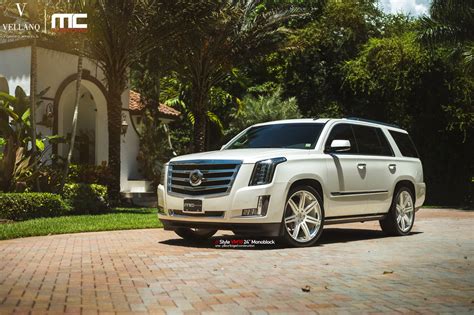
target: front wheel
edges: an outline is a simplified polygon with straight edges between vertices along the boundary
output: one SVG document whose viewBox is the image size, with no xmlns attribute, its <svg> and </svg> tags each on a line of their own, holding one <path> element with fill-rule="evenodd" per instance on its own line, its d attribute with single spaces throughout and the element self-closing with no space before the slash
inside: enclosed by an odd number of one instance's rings
<svg viewBox="0 0 474 315">
<path fill-rule="evenodd" d="M 175 233 L 182 238 L 186 240 L 193 241 L 200 241 L 208 239 L 214 235 L 217 231 L 217 230 L 206 229 L 192 228 L 179 228 L 175 230 Z"/>
<path fill-rule="evenodd" d="M 408 188 L 402 186 L 396 190 L 392 204 L 390 209 L 386 217 L 379 221 L 381 227 L 384 232 L 390 235 L 399 236 L 403 236 L 409 234 L 414 224 L 415 216 L 414 199 L 412 191 Z"/>
<path fill-rule="evenodd" d="M 324 222 L 324 212 L 322 200 L 318 192 L 312 186 L 299 186 L 291 189 L 288 195 L 284 211 L 282 224 L 284 229 L 283 236 L 285 241 L 290 245 L 296 247 L 301 247 L 310 246 L 316 243 L 322 233 Z"/>
</svg>

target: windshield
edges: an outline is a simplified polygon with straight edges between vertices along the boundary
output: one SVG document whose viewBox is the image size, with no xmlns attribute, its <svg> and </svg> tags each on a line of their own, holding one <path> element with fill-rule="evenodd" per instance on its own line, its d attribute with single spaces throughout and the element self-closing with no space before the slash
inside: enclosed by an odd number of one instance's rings
<svg viewBox="0 0 474 315">
<path fill-rule="evenodd" d="M 320 123 L 287 123 L 285 124 L 275 124 L 252 127 L 250 128 L 230 144 L 226 149 L 264 148 L 283 148 L 306 149 L 313 149 L 315 146 L 324 125 Z"/>
</svg>

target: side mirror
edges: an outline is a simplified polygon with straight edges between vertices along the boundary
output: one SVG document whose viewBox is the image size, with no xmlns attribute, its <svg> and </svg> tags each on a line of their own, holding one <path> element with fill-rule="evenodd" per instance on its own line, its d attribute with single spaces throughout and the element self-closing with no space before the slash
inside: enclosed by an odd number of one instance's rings
<svg viewBox="0 0 474 315">
<path fill-rule="evenodd" d="M 331 143 L 330 151 L 333 152 L 345 152 L 350 150 L 351 149 L 351 145 L 349 140 L 333 140 Z"/>
</svg>

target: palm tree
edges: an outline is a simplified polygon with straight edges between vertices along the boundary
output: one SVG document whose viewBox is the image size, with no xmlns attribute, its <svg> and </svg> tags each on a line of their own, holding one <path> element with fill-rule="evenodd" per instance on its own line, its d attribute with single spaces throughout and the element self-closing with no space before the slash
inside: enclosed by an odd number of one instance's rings
<svg viewBox="0 0 474 315">
<path fill-rule="evenodd" d="M 262 6 L 262 2 L 257 0 L 222 0 L 209 3 L 209 18 L 205 24 L 198 24 L 190 31 L 182 33 L 176 43 L 175 49 L 178 53 L 174 59 L 182 81 L 190 83 L 190 100 L 189 108 L 194 118 L 194 151 L 205 151 L 205 140 L 209 109 L 209 94 L 212 88 L 225 79 L 233 68 L 247 62 L 249 58 L 264 54 L 275 48 L 284 31 L 283 24 L 291 19 L 301 17 L 305 14 L 299 9 L 292 7 L 282 10 L 265 10 Z"/>
<path fill-rule="evenodd" d="M 420 37 L 421 41 L 431 46 L 438 44 L 446 44 L 454 46 L 453 53 L 461 52 L 467 67 L 471 69 L 474 64 L 474 8 L 474 1 L 458 0 L 433 0 L 430 9 L 430 17 L 423 17 L 421 21 L 423 29 L 420 33 Z"/>
<path fill-rule="evenodd" d="M 88 10 L 89 28 L 88 33 L 90 40 L 86 53 L 92 58 L 98 61 L 99 66 L 102 70 L 106 79 L 106 89 L 108 132 L 108 156 L 111 178 L 108 187 L 108 193 L 111 204 L 118 204 L 120 197 L 120 167 L 122 108 L 121 96 L 127 87 L 128 81 L 128 74 L 130 66 L 144 55 L 154 49 L 167 36 L 180 29 L 178 18 L 182 12 L 190 13 L 193 1 L 189 0 L 94 0 Z"/>
</svg>

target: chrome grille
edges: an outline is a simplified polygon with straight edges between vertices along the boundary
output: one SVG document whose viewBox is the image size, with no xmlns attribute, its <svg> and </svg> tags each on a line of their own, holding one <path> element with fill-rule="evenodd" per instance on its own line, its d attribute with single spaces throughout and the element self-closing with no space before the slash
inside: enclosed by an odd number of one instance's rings
<svg viewBox="0 0 474 315">
<path fill-rule="evenodd" d="M 230 192 L 232 185 L 240 167 L 243 161 L 237 160 L 195 160 L 193 161 L 171 162 L 168 167 L 168 175 L 167 182 L 168 192 L 178 194 L 194 196 L 212 195 L 219 194 L 226 194 Z M 202 182 L 196 186 L 192 186 L 189 179 L 191 172 L 198 170 L 203 174 Z"/>
</svg>

